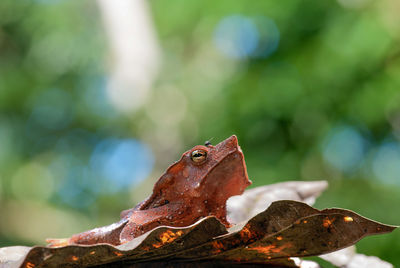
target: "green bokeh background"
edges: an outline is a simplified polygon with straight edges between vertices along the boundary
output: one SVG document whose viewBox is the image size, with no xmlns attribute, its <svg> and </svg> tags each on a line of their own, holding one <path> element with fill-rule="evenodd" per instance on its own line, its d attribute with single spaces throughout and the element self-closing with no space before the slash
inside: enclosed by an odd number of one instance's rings
<svg viewBox="0 0 400 268">
<path fill-rule="evenodd" d="M 115 222 L 121 210 L 131 207 L 148 195 L 154 182 L 168 165 L 179 158 L 183 151 L 212 138 L 213 144 L 235 133 L 245 154 L 249 174 L 255 186 L 290 180 L 329 180 L 330 187 L 318 200 L 316 207 L 341 207 L 351 209 L 367 217 L 390 224 L 400 224 L 400 17 L 400 5 L 397 0 L 279 1 L 213 1 L 153 0 L 148 2 L 161 52 L 161 67 L 146 102 L 135 111 L 121 113 L 109 103 L 94 109 L 92 104 L 104 88 L 111 68 L 108 41 L 98 7 L 94 1 L 1 0 L 0 8 L 0 246 L 44 244 L 45 237 L 65 237 L 86 229 Z M 140 181 L 112 192 L 92 189 L 100 175 L 95 170 L 85 169 L 97 144 L 110 138 L 138 141 L 151 150 L 154 163 Z M 235 57 L 226 54 L 217 44 L 218 28 L 223 20 L 234 18 L 260 30 L 265 20 L 272 21 L 279 33 L 276 49 L 264 56 L 248 54 Z M 358 251 L 368 255 L 375 255 L 400 267 L 400 234 L 398 230 L 391 234 L 366 238 L 357 244 Z M 50 105 L 50 109 L 42 120 L 35 117 L 35 109 Z M 72 173 L 73 179 L 65 175 L 77 165 L 88 174 Z M 64 182 L 70 182 L 69 189 L 78 189 L 80 193 L 69 198 Z M 268 40 L 270 32 L 266 29 L 261 40 Z M 246 44 L 248 36 L 244 34 L 238 42 Z M 45 98 L 47 92 L 54 92 L 55 98 Z M 89 91 L 93 94 L 92 99 L 84 95 Z"/>
</svg>

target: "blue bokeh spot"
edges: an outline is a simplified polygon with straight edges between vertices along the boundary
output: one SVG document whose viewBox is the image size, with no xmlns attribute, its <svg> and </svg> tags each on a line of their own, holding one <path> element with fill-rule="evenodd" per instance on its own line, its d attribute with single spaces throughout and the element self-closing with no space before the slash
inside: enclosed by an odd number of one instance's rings
<svg viewBox="0 0 400 268">
<path fill-rule="evenodd" d="M 107 139 L 100 142 L 95 148 L 92 154 L 90 162 L 90 166 L 93 172 L 99 174 L 107 183 L 108 186 L 102 190 L 112 193 L 123 189 L 131 185 L 137 184 L 146 178 L 152 170 L 154 159 L 153 161 L 153 156 L 148 146 L 134 139 Z"/>
<path fill-rule="evenodd" d="M 220 52 L 226 56 L 235 59 L 258 58 L 265 58 L 272 54 L 278 48 L 280 37 L 280 33 L 274 21 L 266 17 L 261 17 L 251 18 L 241 15 L 232 15 L 224 18 L 217 24 L 214 34 L 214 41 L 215 45 Z"/>
<path fill-rule="evenodd" d="M 374 156 L 372 164 L 372 168 L 375 176 L 383 182 L 390 184 L 395 184 L 400 185 L 400 147 L 399 143 L 393 142 L 386 142 L 380 146 Z"/>
<path fill-rule="evenodd" d="M 336 168 L 342 171 L 347 172 L 354 170 L 361 162 L 364 158 L 365 153 L 366 149 L 366 141 L 361 135 L 358 130 L 353 127 L 349 126 L 342 126 L 333 129 L 328 135 L 324 143 L 323 148 L 323 156 L 325 160 L 331 165 Z"/>
<path fill-rule="evenodd" d="M 233 15 L 225 18 L 220 21 L 216 28 L 214 36 L 215 45 L 221 52 L 227 56 L 232 58 L 239 59 L 245 58 L 249 56 L 254 52 L 257 47 L 259 39 L 259 34 L 257 29 L 254 23 L 249 19 L 243 16 L 239 15 Z"/>
</svg>

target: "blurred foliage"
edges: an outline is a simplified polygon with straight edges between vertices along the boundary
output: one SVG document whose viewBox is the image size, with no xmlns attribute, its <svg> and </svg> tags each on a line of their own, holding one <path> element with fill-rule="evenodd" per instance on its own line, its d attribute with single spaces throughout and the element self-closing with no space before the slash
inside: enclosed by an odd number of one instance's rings
<svg viewBox="0 0 400 268">
<path fill-rule="evenodd" d="M 278 1 L 168 1 L 154 0 L 149 2 L 162 53 L 162 68 L 145 105 L 130 113 L 121 113 L 108 101 L 106 91 L 109 66 L 107 39 L 96 2 L 35 0 L 31 1 L 1 0 L 0 8 L 0 246 L 20 244 L 43 244 L 44 238 L 66 236 L 96 226 L 116 221 L 119 211 L 131 207 L 149 194 L 153 183 L 166 167 L 192 146 L 211 139 L 214 144 L 232 134 L 237 135 L 245 155 L 249 174 L 255 186 L 286 180 L 302 180 L 327 179 L 332 186 L 320 199 L 317 207 L 345 207 L 386 223 L 399 224 L 400 186 L 400 31 L 399 4 L 397 0 Z M 365 239 L 359 243 L 359 252 L 380 257 L 400 266 L 399 246 L 400 232 L 389 235 Z"/>
</svg>

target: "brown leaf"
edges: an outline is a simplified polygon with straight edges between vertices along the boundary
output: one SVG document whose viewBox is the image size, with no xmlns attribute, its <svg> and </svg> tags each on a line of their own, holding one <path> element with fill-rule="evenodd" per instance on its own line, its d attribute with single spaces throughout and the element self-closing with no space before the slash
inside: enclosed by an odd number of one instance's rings
<svg viewBox="0 0 400 268">
<path fill-rule="evenodd" d="M 159 227 L 125 244 L 116 247 L 106 244 L 97 244 L 92 246 L 80 245 L 67 246 L 58 248 L 40 247 L 33 247 L 22 262 L 16 263 L 8 267 L 25 267 L 29 268 L 38 267 L 50 267 L 66 265 L 91 266 L 120 261 L 128 259 L 138 261 L 144 259 L 156 259 L 166 257 L 177 250 L 189 248 L 200 243 L 204 243 L 210 240 L 214 237 L 227 233 L 225 226 L 214 217 L 207 217 L 190 226 L 178 228 L 170 227 Z"/>
<path fill-rule="evenodd" d="M 139 263 L 156 264 L 171 264 L 164 267 L 186 267 L 186 262 L 200 265 L 205 263 L 212 264 L 223 263 L 229 265 L 233 262 L 237 264 L 259 264 L 283 267 L 300 267 L 289 257 L 318 255 L 330 252 L 352 245 L 364 236 L 392 231 L 396 227 L 381 224 L 367 219 L 353 212 L 342 209 L 327 209 L 320 211 L 300 202 L 284 200 L 273 202 L 268 209 L 252 218 L 245 224 L 234 226 L 227 231 L 223 224 L 213 217 L 207 217 L 188 227 L 159 227 L 127 243 L 116 247 L 106 244 L 98 244 L 90 246 L 78 245 L 58 248 L 38 247 L 32 248 L 20 262 L 9 263 L 8 267 L 28 267 L 91 266 L 110 264 L 123 264 L 128 267 L 142 267 Z"/>
<path fill-rule="evenodd" d="M 195 259 L 214 258 L 247 262 L 260 262 L 265 260 L 298 256 L 314 256 L 334 251 L 352 245 L 362 238 L 368 235 L 391 232 L 396 227 L 385 225 L 372 221 L 347 210 L 339 209 L 328 209 L 320 211 L 300 202 L 292 201 L 276 201 L 268 209 L 250 220 L 242 229 L 217 238 L 210 242 L 179 254 L 177 257 Z"/>
</svg>

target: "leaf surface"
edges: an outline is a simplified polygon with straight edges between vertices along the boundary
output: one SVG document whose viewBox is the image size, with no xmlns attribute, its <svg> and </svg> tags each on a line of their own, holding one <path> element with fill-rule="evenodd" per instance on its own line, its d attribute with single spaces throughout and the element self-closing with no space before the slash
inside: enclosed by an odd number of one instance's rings
<svg viewBox="0 0 400 268">
<path fill-rule="evenodd" d="M 258 264 L 267 267 L 318 267 L 316 263 L 301 260 L 294 257 L 315 256 L 336 251 L 354 244 L 365 236 L 390 232 L 397 227 L 382 224 L 368 219 L 348 210 L 336 208 L 332 209 L 318 210 L 302 202 L 291 200 L 272 201 L 288 197 L 310 203 L 327 187 L 326 181 L 319 182 L 289 182 L 255 188 L 247 191 L 241 196 L 228 200 L 228 217 L 238 222 L 228 229 L 215 217 L 206 217 L 187 227 L 174 227 L 162 226 L 154 229 L 122 245 L 114 246 L 108 244 L 82 245 L 74 245 L 56 248 L 38 246 L 33 248 L 21 247 L 0 248 L 0 267 L 70 267 L 85 266 L 116 267 L 120 265 L 127 267 L 194 267 L 207 267 L 207 265 L 218 265 L 222 267 L 232 267 Z M 354 264 L 358 261 L 377 261 L 359 254 L 348 254 L 344 257 L 354 259 Z M 260 210 L 264 201 L 264 207 L 269 205 L 268 209 Z M 249 206 L 246 210 L 243 206 Z"/>
</svg>

